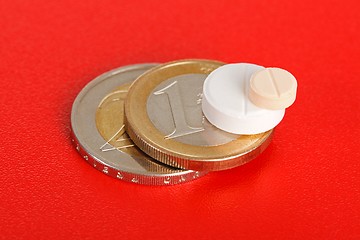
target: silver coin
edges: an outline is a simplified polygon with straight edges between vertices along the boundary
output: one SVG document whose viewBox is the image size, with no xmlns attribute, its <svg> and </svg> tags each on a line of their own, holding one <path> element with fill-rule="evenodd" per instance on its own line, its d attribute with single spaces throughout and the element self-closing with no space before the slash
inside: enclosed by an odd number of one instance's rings
<svg viewBox="0 0 360 240">
<path fill-rule="evenodd" d="M 71 116 L 72 140 L 77 150 L 83 158 L 88 163 L 105 174 L 124 181 L 141 184 L 152 185 L 170 185 L 187 182 L 203 176 L 206 172 L 179 169 L 166 165 L 155 160 L 141 152 L 131 141 L 123 130 L 125 126 L 120 126 L 114 132 L 112 137 L 105 138 L 100 132 L 97 122 L 96 114 L 104 100 L 115 91 L 119 86 L 133 82 L 139 76 L 158 64 L 138 64 L 115 69 L 105 73 L 96 78 L 84 87 L 75 100 L 73 104 Z M 113 144 L 115 135 L 117 139 L 115 142 L 125 142 L 120 147 Z M 110 99 L 117 102 L 120 99 Z"/>
</svg>

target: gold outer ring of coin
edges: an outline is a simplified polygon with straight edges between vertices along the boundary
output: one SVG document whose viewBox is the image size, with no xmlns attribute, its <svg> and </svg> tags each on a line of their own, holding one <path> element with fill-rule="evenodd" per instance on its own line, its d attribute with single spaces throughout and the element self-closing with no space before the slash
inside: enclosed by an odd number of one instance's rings
<svg viewBox="0 0 360 240">
<path fill-rule="evenodd" d="M 215 171 L 228 169 L 239 166 L 248 162 L 258 156 L 270 144 L 274 130 L 270 130 L 264 133 L 253 135 L 241 135 L 236 139 L 227 143 L 214 146 L 198 146 L 179 142 L 174 139 L 166 139 L 164 134 L 157 129 L 151 121 L 147 112 L 147 101 L 149 96 L 159 84 L 171 78 L 186 74 L 207 74 L 225 64 L 217 61 L 205 60 L 194 60 L 190 59 L 166 63 L 153 68 L 142 75 L 133 83 L 129 90 L 125 103 L 125 125 L 127 133 L 136 145 L 147 154 L 157 160 L 171 166 L 184 169 Z"/>
</svg>

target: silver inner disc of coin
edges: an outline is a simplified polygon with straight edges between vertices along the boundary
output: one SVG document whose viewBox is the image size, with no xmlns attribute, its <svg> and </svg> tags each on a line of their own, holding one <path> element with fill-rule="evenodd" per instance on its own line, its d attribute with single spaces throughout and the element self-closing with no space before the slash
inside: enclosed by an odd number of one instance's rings
<svg viewBox="0 0 360 240">
<path fill-rule="evenodd" d="M 133 81 L 139 76 L 158 64 L 139 64 L 116 69 L 101 75 L 84 87 L 75 100 L 73 105 L 71 117 L 71 122 L 73 134 L 78 142 L 77 150 L 81 152 L 83 150 L 87 155 L 83 157 L 88 161 L 88 156 L 94 160 L 94 167 L 96 167 L 96 162 L 104 166 L 103 173 L 108 173 L 110 169 L 114 171 L 120 171 L 114 175 L 123 177 L 124 173 L 129 174 L 129 179 L 122 179 L 138 183 L 150 184 L 152 183 L 159 184 L 152 181 L 151 183 L 144 179 L 138 179 L 145 175 L 149 181 L 153 178 L 163 178 L 165 184 L 172 184 L 189 181 L 205 174 L 205 172 L 199 172 L 188 170 L 181 170 L 158 162 L 148 156 L 138 157 L 134 157 L 114 147 L 111 151 L 111 146 L 106 146 L 107 142 L 98 131 L 96 124 L 95 115 L 98 107 L 102 100 L 106 96 L 119 86 Z M 152 167 L 156 163 L 156 168 Z"/>
<path fill-rule="evenodd" d="M 160 132 L 164 134 L 165 138 L 174 140 L 182 143 L 201 146 L 214 146 L 227 143 L 239 138 L 239 135 L 228 133 L 213 126 L 203 115 L 201 107 L 203 84 L 207 76 L 206 74 L 185 74 L 170 78 L 157 86 L 152 92 L 148 98 L 147 103 L 147 112 L 151 121 Z"/>
</svg>

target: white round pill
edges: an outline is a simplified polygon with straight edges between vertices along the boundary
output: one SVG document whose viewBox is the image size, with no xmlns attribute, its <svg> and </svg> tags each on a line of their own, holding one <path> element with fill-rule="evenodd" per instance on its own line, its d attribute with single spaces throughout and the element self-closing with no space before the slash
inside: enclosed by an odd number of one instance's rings
<svg viewBox="0 0 360 240">
<path fill-rule="evenodd" d="M 256 64 L 238 63 L 236 64 L 227 64 L 213 71 L 205 80 L 203 88 L 202 109 L 205 116 L 213 125 L 227 132 L 238 134 L 256 134 L 268 131 L 276 126 L 282 119 L 285 113 L 285 109 L 277 110 L 270 110 L 261 108 L 253 104 L 248 98 L 249 92 L 250 78 L 254 73 L 265 68 Z"/>
</svg>

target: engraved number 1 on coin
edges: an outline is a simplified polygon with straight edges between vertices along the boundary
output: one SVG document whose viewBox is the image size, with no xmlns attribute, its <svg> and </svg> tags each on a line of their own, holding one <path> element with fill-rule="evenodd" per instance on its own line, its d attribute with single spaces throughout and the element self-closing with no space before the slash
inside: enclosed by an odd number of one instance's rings
<svg viewBox="0 0 360 240">
<path fill-rule="evenodd" d="M 170 139 L 187 135 L 199 132 L 204 130 L 204 128 L 202 127 L 192 127 L 188 125 L 186 120 L 185 113 L 182 100 L 181 99 L 180 93 L 177 80 L 176 82 L 175 80 L 174 82 L 163 88 L 153 93 L 156 95 L 167 94 L 170 105 L 172 115 L 175 127 L 174 131 L 170 134 L 166 136 L 165 135 L 165 139 Z"/>
</svg>

